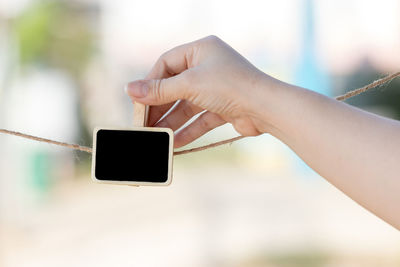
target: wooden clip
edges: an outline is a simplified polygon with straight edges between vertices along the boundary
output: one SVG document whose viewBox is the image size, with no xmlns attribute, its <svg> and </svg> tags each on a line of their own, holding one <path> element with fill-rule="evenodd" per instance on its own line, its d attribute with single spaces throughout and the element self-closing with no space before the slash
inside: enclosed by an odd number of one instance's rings
<svg viewBox="0 0 400 267">
<path fill-rule="evenodd" d="M 134 108 L 133 115 L 133 126 L 136 127 L 145 127 L 147 126 L 148 118 L 149 106 L 136 102 L 134 102 L 134 105 L 133 110 Z"/>
</svg>

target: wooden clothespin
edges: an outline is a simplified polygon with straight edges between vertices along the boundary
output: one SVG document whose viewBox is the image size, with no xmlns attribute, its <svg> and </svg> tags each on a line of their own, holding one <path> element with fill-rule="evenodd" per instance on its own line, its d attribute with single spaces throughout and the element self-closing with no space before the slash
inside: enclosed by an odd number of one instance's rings
<svg viewBox="0 0 400 267">
<path fill-rule="evenodd" d="M 173 130 L 166 128 L 146 127 L 148 119 L 149 107 L 145 105 L 135 102 L 134 106 L 133 127 L 127 129 L 105 128 L 95 128 L 93 135 L 92 174 L 92 179 L 97 182 L 104 183 L 139 186 L 143 185 L 162 186 L 170 185 L 172 179 L 173 143 Z"/>
<path fill-rule="evenodd" d="M 136 127 L 146 127 L 147 125 L 148 119 L 149 107 L 150 106 L 141 104 L 142 103 L 135 102 L 133 108 L 134 111 L 132 112 L 134 113 L 133 118 L 133 126 Z"/>
</svg>

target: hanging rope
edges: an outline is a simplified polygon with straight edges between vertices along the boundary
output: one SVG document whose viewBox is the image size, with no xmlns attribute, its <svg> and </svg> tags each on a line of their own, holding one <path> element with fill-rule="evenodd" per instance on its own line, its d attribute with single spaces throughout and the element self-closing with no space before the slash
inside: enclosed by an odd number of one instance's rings
<svg viewBox="0 0 400 267">
<path fill-rule="evenodd" d="M 81 151 L 89 153 L 92 153 L 92 148 L 76 144 L 72 144 L 39 137 L 5 129 L 0 129 L 0 133 L 17 136 L 28 139 L 40 142 L 66 147 L 72 149 Z M 356 96 L 365 92 L 373 88 L 375 88 L 383 84 L 387 83 L 395 78 L 400 76 L 400 72 L 398 72 L 388 75 L 369 84 L 360 88 L 350 91 L 342 95 L 336 97 L 335 99 L 339 101 L 343 101 L 349 98 Z M 235 142 L 247 136 L 238 136 L 233 138 L 232 138 L 202 146 L 190 149 L 183 150 L 179 151 L 174 151 L 174 155 L 179 155 L 191 153 L 201 151 L 222 145 Z"/>
</svg>

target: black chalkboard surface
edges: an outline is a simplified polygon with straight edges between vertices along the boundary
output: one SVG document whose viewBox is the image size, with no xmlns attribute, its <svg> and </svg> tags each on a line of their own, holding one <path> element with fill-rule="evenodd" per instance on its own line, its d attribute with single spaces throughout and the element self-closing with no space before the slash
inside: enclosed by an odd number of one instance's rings
<svg viewBox="0 0 400 267">
<path fill-rule="evenodd" d="M 94 133 L 94 150 L 93 154 L 92 175 L 94 179 L 100 182 L 113 182 L 125 184 L 144 185 L 149 184 L 169 184 L 171 179 L 172 167 L 172 144 L 173 134 L 170 129 L 162 128 L 152 128 L 144 127 L 132 130 L 108 129 L 96 129 Z"/>
</svg>

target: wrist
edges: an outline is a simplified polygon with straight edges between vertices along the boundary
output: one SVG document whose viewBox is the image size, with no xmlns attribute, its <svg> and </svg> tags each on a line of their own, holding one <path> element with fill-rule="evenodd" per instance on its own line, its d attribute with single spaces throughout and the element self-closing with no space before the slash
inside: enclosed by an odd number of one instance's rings
<svg viewBox="0 0 400 267">
<path fill-rule="evenodd" d="M 254 84 L 254 89 L 250 95 L 251 99 L 248 103 L 252 103 L 249 109 L 249 115 L 255 126 L 260 133 L 269 133 L 275 136 L 279 135 L 280 131 L 279 122 L 280 118 L 285 114 L 281 114 L 285 109 L 288 103 L 285 102 L 285 95 L 290 91 L 294 91 L 295 86 L 286 83 L 272 77 L 264 73 L 261 73 Z"/>
</svg>

